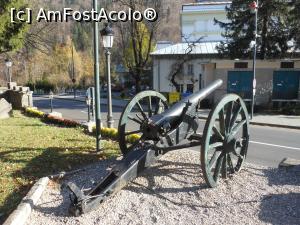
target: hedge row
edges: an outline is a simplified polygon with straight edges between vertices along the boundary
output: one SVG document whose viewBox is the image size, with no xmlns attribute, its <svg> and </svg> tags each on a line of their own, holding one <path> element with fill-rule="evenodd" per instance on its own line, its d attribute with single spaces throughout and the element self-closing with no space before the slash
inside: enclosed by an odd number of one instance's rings
<svg viewBox="0 0 300 225">
<path fill-rule="evenodd" d="M 28 108 L 25 108 L 25 114 L 28 116 L 39 118 L 43 120 L 44 122 L 54 124 L 65 127 L 77 127 L 82 126 L 81 124 L 75 121 L 53 116 L 38 110 L 38 109 L 30 107 L 26 107 Z M 110 128 L 102 127 L 101 130 L 101 136 L 107 138 L 114 140 L 118 140 L 118 130 L 114 128 Z M 140 136 L 136 134 L 132 134 L 127 137 L 127 141 L 130 143 L 134 143 L 136 141 L 140 139 Z M 95 135 L 96 128 L 97 127 L 93 127 L 93 132 Z"/>
<path fill-rule="evenodd" d="M 51 115 L 38 110 L 39 109 L 28 107 L 26 108 L 25 109 L 25 114 L 32 117 L 36 117 L 41 119 L 45 122 L 54 124 L 66 127 L 76 127 L 81 125 L 81 124 L 75 121 L 62 118 L 54 116 Z"/>
<path fill-rule="evenodd" d="M 118 135 L 118 130 L 114 128 L 110 128 L 102 127 L 101 130 L 101 136 L 112 139 L 113 140 L 118 140 L 119 134 Z M 126 138 L 129 143 L 133 143 L 140 139 L 141 136 L 137 134 L 130 134 L 132 135 L 128 135 Z M 96 127 L 93 127 L 93 133 L 97 132 L 96 131 Z"/>
</svg>

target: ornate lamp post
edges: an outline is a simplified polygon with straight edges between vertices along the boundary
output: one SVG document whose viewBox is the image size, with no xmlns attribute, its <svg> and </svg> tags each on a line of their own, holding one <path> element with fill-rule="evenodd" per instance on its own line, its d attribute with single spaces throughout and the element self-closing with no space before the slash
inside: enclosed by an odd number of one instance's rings
<svg viewBox="0 0 300 225">
<path fill-rule="evenodd" d="M 249 5 L 251 12 L 251 13 L 255 14 L 255 30 L 253 44 L 253 88 L 252 97 L 251 114 L 251 119 L 253 119 L 254 109 L 255 102 L 256 88 L 256 57 L 257 47 L 257 43 L 258 19 L 258 0 L 254 1 Z"/>
<path fill-rule="evenodd" d="M 7 68 L 8 73 L 8 77 L 7 78 L 9 82 L 12 82 L 12 76 L 11 72 L 12 62 L 10 59 L 6 59 L 5 62 L 5 64 Z"/>
<path fill-rule="evenodd" d="M 114 121 L 113 120 L 112 109 L 112 105 L 111 86 L 111 80 L 110 63 L 110 58 L 111 54 L 109 50 L 111 49 L 113 45 L 114 33 L 112 29 L 109 24 L 106 24 L 103 30 L 101 30 L 101 34 L 103 42 L 103 45 L 105 49 L 106 60 L 107 84 L 108 97 L 107 100 L 108 109 L 107 120 L 107 124 L 109 128 L 112 128 L 113 126 Z"/>
</svg>

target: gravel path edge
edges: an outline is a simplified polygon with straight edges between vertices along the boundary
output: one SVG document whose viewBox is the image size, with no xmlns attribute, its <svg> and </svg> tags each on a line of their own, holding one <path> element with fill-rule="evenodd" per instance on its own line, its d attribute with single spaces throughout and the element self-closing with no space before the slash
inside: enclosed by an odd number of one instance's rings
<svg viewBox="0 0 300 225">
<path fill-rule="evenodd" d="M 22 225 L 26 224 L 27 220 L 29 217 L 31 213 L 33 206 L 37 203 L 48 184 L 50 180 L 48 177 L 43 177 L 38 180 L 30 190 L 27 195 L 26 195 L 18 206 L 16 210 L 15 209 L 6 220 L 3 225 Z"/>
</svg>

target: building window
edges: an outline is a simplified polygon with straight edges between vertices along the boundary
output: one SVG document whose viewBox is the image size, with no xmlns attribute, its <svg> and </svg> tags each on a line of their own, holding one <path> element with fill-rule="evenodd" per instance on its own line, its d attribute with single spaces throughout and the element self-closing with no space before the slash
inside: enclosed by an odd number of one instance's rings
<svg viewBox="0 0 300 225">
<path fill-rule="evenodd" d="M 281 68 L 286 68 L 290 69 L 294 68 L 294 62 L 281 62 Z"/>
<path fill-rule="evenodd" d="M 192 84 L 187 84 L 187 91 L 185 92 L 189 93 L 193 93 L 194 91 L 194 85 Z"/>
<path fill-rule="evenodd" d="M 234 67 L 235 68 L 241 69 L 245 69 L 248 68 L 248 62 L 235 62 Z"/>
<path fill-rule="evenodd" d="M 184 85 L 182 84 L 179 85 L 180 93 L 183 93 L 184 91 Z"/>
<path fill-rule="evenodd" d="M 194 65 L 192 64 L 188 64 L 188 75 L 194 75 Z"/>
</svg>

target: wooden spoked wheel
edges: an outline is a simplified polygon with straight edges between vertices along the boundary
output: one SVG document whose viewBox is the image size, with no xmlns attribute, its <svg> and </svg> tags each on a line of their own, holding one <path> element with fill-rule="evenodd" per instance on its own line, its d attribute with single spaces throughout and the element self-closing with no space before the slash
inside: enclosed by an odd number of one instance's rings
<svg viewBox="0 0 300 225">
<path fill-rule="evenodd" d="M 142 130 L 144 123 L 148 123 L 150 117 L 163 112 L 168 108 L 167 99 L 161 94 L 157 92 L 153 91 L 143 91 L 136 95 L 127 105 L 121 115 L 118 128 L 119 138 L 119 144 L 121 151 L 124 155 L 147 140 L 143 137 Z M 134 136 L 134 143 L 132 140 L 131 136 Z"/>
<path fill-rule="evenodd" d="M 204 129 L 201 150 L 201 165 L 204 177 L 209 187 L 216 187 L 219 177 L 226 178 L 234 173 L 239 172 L 246 157 L 249 141 L 249 116 L 244 102 L 238 95 L 232 94 L 228 94 L 223 97 L 210 113 Z"/>
</svg>

